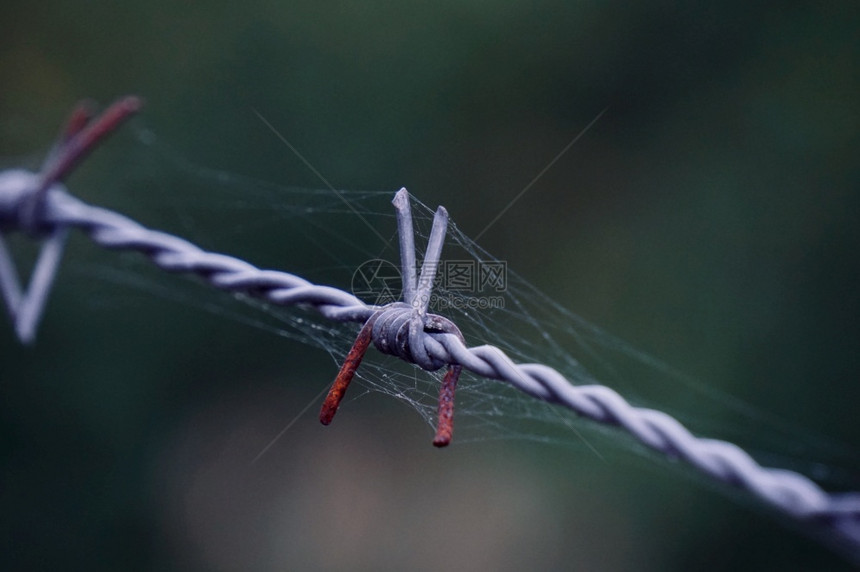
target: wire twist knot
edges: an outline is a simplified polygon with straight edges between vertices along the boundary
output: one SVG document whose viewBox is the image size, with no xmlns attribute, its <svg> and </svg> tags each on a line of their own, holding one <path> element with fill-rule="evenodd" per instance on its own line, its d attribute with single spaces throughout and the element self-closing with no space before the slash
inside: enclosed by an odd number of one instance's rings
<svg viewBox="0 0 860 572">
<path fill-rule="evenodd" d="M 434 314 L 422 314 L 405 302 L 395 302 L 384 307 L 376 312 L 373 317 L 371 336 L 375 347 L 382 353 L 400 358 L 414 364 L 428 371 L 435 371 L 450 364 L 430 355 L 425 344 L 425 338 L 436 333 L 451 333 L 464 340 L 459 328 L 450 320 L 442 316 Z"/>
<path fill-rule="evenodd" d="M 0 224 L 6 224 L 34 235 L 44 218 L 44 195 L 55 189 L 66 192 L 65 186 L 58 182 L 53 182 L 44 192 L 40 191 L 44 184 L 41 174 L 22 169 L 12 169 L 0 173 L 0 213 Z"/>
</svg>

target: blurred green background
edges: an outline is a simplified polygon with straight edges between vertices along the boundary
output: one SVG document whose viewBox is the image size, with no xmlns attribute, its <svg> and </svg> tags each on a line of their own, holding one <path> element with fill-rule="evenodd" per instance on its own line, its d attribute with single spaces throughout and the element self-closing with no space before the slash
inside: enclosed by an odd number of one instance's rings
<svg viewBox="0 0 860 572">
<path fill-rule="evenodd" d="M 474 237 L 604 108 L 608 111 L 480 240 L 480 244 L 561 304 L 695 378 L 829 443 L 847 443 L 846 460 L 800 450 L 803 461 L 821 460 L 835 490 L 858 490 L 860 311 L 860 226 L 860 4 L 788 2 L 445 2 L 425 3 L 211 2 L 205 3 L 23 2 L 5 1 L 0 20 L 0 163 L 36 167 L 73 103 L 84 96 L 106 103 L 121 94 L 137 93 L 148 101 L 140 123 L 183 160 L 286 185 L 325 187 L 254 115 L 255 108 L 282 132 L 336 188 L 394 190 L 404 185 L 426 205 L 445 204 L 463 231 Z M 336 368 L 328 354 L 225 319 L 73 272 L 82 260 L 110 267 L 119 257 L 73 239 L 35 347 L 21 348 L 8 327 L 0 328 L 2 569 L 88 570 L 522 570 L 840 569 L 846 561 L 749 502 L 631 455 L 604 462 L 580 452 L 513 440 L 478 442 L 436 451 L 416 414 L 381 395 L 360 400 L 324 431 L 314 418 L 317 402 L 257 464 L 248 461 L 331 380 Z M 187 210 L 164 199 L 183 195 L 125 132 L 102 149 L 68 181 L 73 193 L 158 228 L 205 240 L 201 245 L 281 268 L 292 254 L 309 266 L 284 267 L 299 274 L 313 271 L 314 251 L 281 253 L 277 227 L 235 246 L 219 230 L 234 223 L 228 210 L 206 213 L 206 189 L 194 190 Z M 669 410 L 696 419 L 680 389 L 662 396 Z M 781 443 L 775 453 L 790 457 L 793 443 Z"/>
</svg>

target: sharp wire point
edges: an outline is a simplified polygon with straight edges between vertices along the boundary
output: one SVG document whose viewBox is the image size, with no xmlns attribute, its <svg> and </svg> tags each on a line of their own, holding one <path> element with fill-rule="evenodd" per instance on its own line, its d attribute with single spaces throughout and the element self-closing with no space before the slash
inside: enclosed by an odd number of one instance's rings
<svg viewBox="0 0 860 572">
<path fill-rule="evenodd" d="M 66 227 L 57 227 L 52 234 L 44 243 L 32 274 L 29 285 L 18 306 L 16 314 L 16 332 L 23 343 L 28 344 L 34 341 L 38 324 L 41 318 L 61 260 L 68 232 Z"/>
<path fill-rule="evenodd" d="M 74 113 L 65 134 L 66 140 L 61 136 L 59 147 L 54 161 L 44 167 L 42 173 L 43 181 L 36 194 L 40 200 L 43 195 L 52 184 L 65 178 L 79 163 L 84 157 L 95 149 L 99 142 L 113 132 L 124 122 L 134 114 L 139 111 L 143 104 L 142 100 L 135 96 L 127 96 L 119 100 L 106 109 L 101 115 L 90 120 L 90 115 L 86 112 Z"/>
<path fill-rule="evenodd" d="M 19 277 L 10 253 L 6 245 L 5 239 L 0 234 L 0 287 L 6 308 L 11 321 L 16 324 L 18 311 L 21 301 L 22 295 Z"/>
<path fill-rule="evenodd" d="M 339 372 L 323 403 L 320 414 L 320 422 L 324 425 L 329 425 L 332 421 L 347 390 L 372 340 L 372 330 L 375 319 L 372 315 L 362 327 L 352 347 L 347 355 Z"/>
<path fill-rule="evenodd" d="M 446 209 L 440 206 L 436 211 L 422 267 L 414 304 L 420 315 L 426 314 L 429 304 L 435 278 L 440 260 L 447 228 L 448 216 Z"/>
<path fill-rule="evenodd" d="M 414 306 L 416 291 L 416 263 L 413 226 L 409 194 L 406 188 L 401 188 L 396 194 L 392 202 L 395 206 L 398 229 L 398 236 L 401 260 L 402 290 L 402 297 L 407 304 Z"/>
</svg>

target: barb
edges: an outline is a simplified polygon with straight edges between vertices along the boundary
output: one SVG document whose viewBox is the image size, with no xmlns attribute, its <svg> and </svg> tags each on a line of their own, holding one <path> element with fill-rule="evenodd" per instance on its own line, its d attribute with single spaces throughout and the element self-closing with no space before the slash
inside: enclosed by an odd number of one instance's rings
<svg viewBox="0 0 860 572">
<path fill-rule="evenodd" d="M 414 284 L 414 237 L 411 233 L 413 229 L 408 191 L 401 187 L 392 201 L 397 211 L 401 248 L 401 261 L 404 272 L 404 301 L 389 304 L 378 310 L 365 322 L 324 402 L 320 415 L 320 422 L 325 425 L 330 424 L 365 353 L 372 341 L 381 352 L 397 356 L 430 371 L 437 369 L 448 363 L 449 368 L 440 386 L 437 429 L 433 444 L 437 447 L 445 447 L 451 442 L 453 431 L 453 406 L 456 387 L 462 368 L 454 363 L 435 360 L 428 356 L 421 337 L 428 333 L 451 333 L 464 345 L 462 333 L 451 321 L 439 315 L 427 314 L 433 283 L 441 256 L 448 219 L 447 211 L 442 206 L 437 209 L 422 267 L 420 280 L 417 289 Z"/>
<path fill-rule="evenodd" d="M 33 235 L 40 231 L 38 224 L 48 190 L 66 177 L 82 159 L 123 122 L 140 109 L 142 102 L 138 97 L 129 96 L 119 100 L 111 106 L 99 117 L 92 119 L 93 112 L 88 102 L 82 102 L 76 107 L 47 158 L 39 175 L 24 172 L 7 180 L 8 184 L 19 190 L 27 190 L 18 207 L 19 226 Z M 66 241 L 67 231 L 64 226 L 55 226 L 42 247 L 28 287 L 22 291 L 19 278 L 4 242 L 0 238 L 0 287 L 8 313 L 14 324 L 19 339 L 26 345 L 34 340 L 37 327 L 55 277 Z"/>
<path fill-rule="evenodd" d="M 88 234 L 95 243 L 110 249 L 138 251 L 165 271 L 194 273 L 216 288 L 260 297 L 279 305 L 305 304 L 317 309 L 325 317 L 336 321 L 366 323 L 370 317 L 379 314 L 371 325 L 373 343 L 380 350 L 432 371 L 446 365 L 464 368 L 478 375 L 505 382 L 535 398 L 564 407 L 594 421 L 621 428 L 644 445 L 667 456 L 683 460 L 715 480 L 743 489 L 778 511 L 808 525 L 839 543 L 853 559 L 860 559 L 860 493 L 829 494 L 808 478 L 793 471 L 763 467 L 737 446 L 727 442 L 697 437 L 669 415 L 655 410 L 633 407 L 612 389 L 599 385 L 575 386 L 555 369 L 539 364 L 516 364 L 499 348 L 489 345 L 468 348 L 452 325 L 439 323 L 434 315 L 423 315 L 423 329 L 413 329 L 415 308 L 403 301 L 384 307 L 366 305 L 350 293 L 329 286 L 317 285 L 291 273 L 261 269 L 238 258 L 206 251 L 181 238 L 147 228 L 116 212 L 86 204 L 70 195 L 59 182 L 49 188 L 38 211 L 37 227 L 48 232 L 75 227 Z M 23 207 L 39 188 L 39 176 L 22 170 L 0 171 L 0 230 L 27 230 Z M 440 407 L 440 418 L 448 417 L 447 405 Z M 440 427 L 444 439 L 448 426 Z M 442 390 L 453 392 L 453 383 Z M 402 195 L 397 206 L 402 207 L 405 199 Z"/>
</svg>

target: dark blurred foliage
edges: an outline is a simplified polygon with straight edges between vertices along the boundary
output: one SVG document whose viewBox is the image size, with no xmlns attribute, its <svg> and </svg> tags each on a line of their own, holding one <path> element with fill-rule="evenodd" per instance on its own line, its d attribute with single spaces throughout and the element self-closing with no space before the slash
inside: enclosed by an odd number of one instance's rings
<svg viewBox="0 0 860 572">
<path fill-rule="evenodd" d="M 336 188 L 395 190 L 404 184 L 427 205 L 445 204 L 464 232 L 475 237 L 603 109 L 606 114 L 480 238 L 482 245 L 566 307 L 714 388 L 828 443 L 845 443 L 847 461 L 820 451 L 835 488 L 858 490 L 860 327 L 860 230 L 860 5 L 856 2 L 507 2 L 207 2 L 4 2 L 0 19 L 0 162 L 35 167 L 74 101 L 86 96 L 104 103 L 131 92 L 147 98 L 142 124 L 183 160 L 286 185 L 326 187 L 261 123 L 254 109 L 275 125 Z M 84 570 L 440 569 L 839 569 L 846 561 L 747 499 L 627 455 L 607 462 L 559 447 L 512 441 L 467 444 L 442 453 L 430 449 L 428 432 L 413 413 L 382 398 L 361 400 L 333 427 L 322 430 L 308 413 L 258 464 L 249 461 L 328 382 L 337 367 L 326 354 L 228 320 L 69 270 L 88 262 L 109 268 L 118 258 L 73 239 L 35 347 L 21 348 L 8 328 L 0 328 L 1 568 Z M 151 164 L 140 165 L 141 145 L 121 133 L 68 181 L 74 194 L 179 234 L 195 227 L 211 247 L 274 265 L 294 255 L 299 275 L 313 270 L 313 250 L 280 255 L 277 228 L 234 248 L 218 227 L 233 224 L 228 213 L 178 212 L 158 197 L 183 194 Z M 690 420 L 697 412 L 682 387 L 650 398 Z M 775 457 L 791 457 L 792 443 L 781 443 Z M 806 449 L 797 455 L 812 462 L 817 452 Z"/>
</svg>

